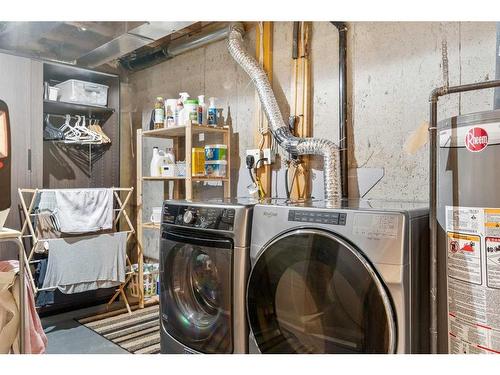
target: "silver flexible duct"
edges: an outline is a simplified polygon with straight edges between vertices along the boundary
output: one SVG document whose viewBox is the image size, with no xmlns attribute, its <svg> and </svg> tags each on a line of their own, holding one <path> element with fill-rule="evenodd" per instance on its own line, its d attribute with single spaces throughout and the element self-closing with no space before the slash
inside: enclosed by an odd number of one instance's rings
<svg viewBox="0 0 500 375">
<path fill-rule="evenodd" d="M 240 23 L 234 23 L 229 26 L 228 48 L 231 55 L 250 77 L 254 84 L 258 93 L 264 111 L 269 122 L 271 131 L 276 140 L 286 151 L 295 156 L 302 155 L 321 155 L 324 160 L 324 181 L 325 199 L 329 201 L 336 201 L 341 198 L 341 185 L 339 175 L 340 167 L 338 146 L 331 141 L 325 139 L 311 138 L 300 138 L 295 136 L 290 132 L 289 128 L 283 119 L 266 73 L 256 60 L 247 52 L 243 46 L 244 26 Z"/>
</svg>

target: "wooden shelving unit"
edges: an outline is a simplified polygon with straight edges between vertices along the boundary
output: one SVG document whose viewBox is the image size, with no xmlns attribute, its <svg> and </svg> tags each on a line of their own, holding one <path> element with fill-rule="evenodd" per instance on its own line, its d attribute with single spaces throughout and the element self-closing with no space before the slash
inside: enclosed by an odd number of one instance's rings
<svg viewBox="0 0 500 375">
<path fill-rule="evenodd" d="M 140 287 L 142 291 L 143 274 L 142 276 L 143 264 L 143 233 L 144 229 L 151 230 L 159 230 L 161 225 L 150 222 L 143 222 L 143 184 L 150 182 L 163 182 L 165 187 L 168 187 L 170 182 L 174 184 L 173 195 L 174 199 L 180 199 L 193 200 L 193 184 L 208 182 L 223 182 L 224 198 L 229 198 L 231 181 L 230 175 L 231 167 L 231 160 L 230 129 L 228 128 L 194 125 L 192 124 L 186 124 L 188 125 L 151 130 L 137 130 L 137 238 L 138 250 L 141 255 L 139 258 L 139 275 Z M 192 176 L 192 167 L 191 152 L 193 145 L 193 136 L 201 133 L 214 134 L 221 134 L 223 139 L 221 143 L 227 145 L 227 160 L 226 177 Z M 186 167 L 186 177 L 158 177 L 144 176 L 143 167 L 143 139 L 146 137 L 172 139 L 173 143 L 173 149 L 177 159 L 182 160 L 181 148 L 184 154 Z"/>
</svg>

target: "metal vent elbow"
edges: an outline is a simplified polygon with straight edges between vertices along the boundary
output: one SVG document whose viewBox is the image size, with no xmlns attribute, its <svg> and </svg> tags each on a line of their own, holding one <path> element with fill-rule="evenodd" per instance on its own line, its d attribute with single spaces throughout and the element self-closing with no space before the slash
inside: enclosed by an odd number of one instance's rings
<svg viewBox="0 0 500 375">
<path fill-rule="evenodd" d="M 324 187 L 325 199 L 329 201 L 336 201 L 341 198 L 340 168 L 339 155 L 339 148 L 335 143 L 327 139 L 311 138 L 300 138 L 293 135 L 290 131 L 282 116 L 267 75 L 256 59 L 249 54 L 243 46 L 244 26 L 240 23 L 234 23 L 229 26 L 228 45 L 228 49 L 231 55 L 249 76 L 255 86 L 265 114 L 269 123 L 271 132 L 279 145 L 294 156 L 305 155 L 318 155 L 323 157 L 324 167 Z"/>
</svg>

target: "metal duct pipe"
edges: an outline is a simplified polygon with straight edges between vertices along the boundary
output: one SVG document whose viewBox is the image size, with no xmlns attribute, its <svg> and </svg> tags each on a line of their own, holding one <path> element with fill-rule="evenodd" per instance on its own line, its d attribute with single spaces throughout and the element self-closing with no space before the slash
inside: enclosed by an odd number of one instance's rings
<svg viewBox="0 0 500 375">
<path fill-rule="evenodd" d="M 347 33 L 348 31 L 347 24 L 343 22 L 338 22 L 330 21 L 337 28 L 339 35 L 339 149 L 341 175 L 342 193 L 342 198 L 348 198 L 348 159 L 347 138 L 348 134 L 347 123 Z"/>
<path fill-rule="evenodd" d="M 280 112 L 279 107 L 273 92 L 267 75 L 256 59 L 247 52 L 243 46 L 243 40 L 244 28 L 241 23 L 234 23 L 229 26 L 228 48 L 231 55 L 250 77 L 254 83 L 265 113 L 270 125 L 271 132 L 278 143 L 287 151 L 294 156 L 303 155 L 322 155 L 324 162 L 324 175 L 325 197 L 328 201 L 334 202 L 341 197 L 341 186 L 339 176 L 339 160 L 338 156 L 339 152 L 338 146 L 330 140 L 313 138 L 302 138 L 296 137 L 291 133 Z"/>
<path fill-rule="evenodd" d="M 430 112 L 429 129 L 428 127 L 430 141 L 429 150 L 429 169 L 430 177 L 429 181 L 430 197 L 430 296 L 430 345 L 431 353 L 437 353 L 438 339 L 438 309 L 437 300 L 438 288 L 437 281 L 438 277 L 437 272 L 437 260 L 438 256 L 437 251 L 438 222 L 437 221 L 437 129 L 437 108 L 439 97 L 451 94 L 496 87 L 500 87 L 500 80 L 493 80 L 484 82 L 448 87 L 440 87 L 433 90 L 430 96 Z"/>
<path fill-rule="evenodd" d="M 153 51 L 143 55 L 128 59 L 121 59 L 120 62 L 123 67 L 130 71 L 138 71 L 154 65 L 168 60 L 183 53 L 202 47 L 210 43 L 220 41 L 226 38 L 228 34 L 227 24 L 223 26 L 206 32 L 203 32 L 195 36 L 186 38 L 182 38 L 177 41 L 171 42 L 167 46 L 154 49 Z"/>
</svg>

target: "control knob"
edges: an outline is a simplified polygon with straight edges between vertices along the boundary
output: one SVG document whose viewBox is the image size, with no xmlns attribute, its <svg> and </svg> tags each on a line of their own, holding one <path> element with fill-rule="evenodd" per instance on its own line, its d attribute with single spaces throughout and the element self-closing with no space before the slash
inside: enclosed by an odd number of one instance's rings
<svg viewBox="0 0 500 375">
<path fill-rule="evenodd" d="M 183 222 L 186 224 L 191 224 L 195 222 L 196 220 L 196 213 L 191 210 L 186 210 L 183 216 Z"/>
</svg>

